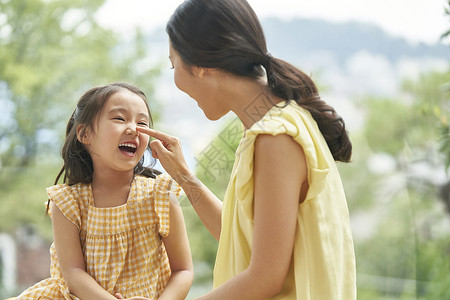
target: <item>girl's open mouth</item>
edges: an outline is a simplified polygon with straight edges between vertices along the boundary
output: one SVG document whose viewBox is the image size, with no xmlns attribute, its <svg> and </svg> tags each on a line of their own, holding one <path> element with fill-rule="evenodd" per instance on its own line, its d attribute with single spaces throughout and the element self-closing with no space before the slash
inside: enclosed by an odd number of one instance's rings
<svg viewBox="0 0 450 300">
<path fill-rule="evenodd" d="M 125 154 L 129 156 L 130 156 L 134 155 L 137 149 L 137 148 L 136 144 L 130 143 L 123 143 L 118 146 L 120 151 Z"/>
</svg>

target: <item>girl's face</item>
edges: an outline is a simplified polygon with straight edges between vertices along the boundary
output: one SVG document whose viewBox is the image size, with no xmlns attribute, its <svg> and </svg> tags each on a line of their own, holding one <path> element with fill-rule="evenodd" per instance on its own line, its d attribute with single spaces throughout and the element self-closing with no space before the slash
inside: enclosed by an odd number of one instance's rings
<svg viewBox="0 0 450 300">
<path fill-rule="evenodd" d="M 97 170 L 108 171 L 132 171 L 142 157 L 149 143 L 149 135 L 141 134 L 135 129 L 139 126 L 148 127 L 149 123 L 149 116 L 147 107 L 143 99 L 139 96 L 125 89 L 121 89 L 110 97 L 97 117 L 92 129 L 88 129 L 85 136 L 82 141 L 86 146 L 92 158 L 94 167 L 94 175 Z"/>
</svg>

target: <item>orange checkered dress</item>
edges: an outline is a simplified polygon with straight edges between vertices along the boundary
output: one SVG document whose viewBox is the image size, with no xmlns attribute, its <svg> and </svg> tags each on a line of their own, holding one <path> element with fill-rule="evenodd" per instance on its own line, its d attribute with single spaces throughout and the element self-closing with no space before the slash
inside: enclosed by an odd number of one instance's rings
<svg viewBox="0 0 450 300">
<path fill-rule="evenodd" d="M 65 184 L 57 185 L 47 188 L 49 199 L 54 202 L 64 215 L 68 219 L 79 228 L 82 249 L 84 256 L 86 270 L 104 289 L 112 294 L 119 292 L 125 297 L 140 296 L 157 299 L 164 289 L 171 273 L 169 262 L 162 238 L 169 234 L 169 201 L 177 198 L 181 190 L 179 186 L 166 174 L 161 174 L 155 179 L 137 176 L 132 183 L 127 203 L 118 207 L 102 208 L 95 207 L 90 184 L 78 184 L 71 186 Z M 50 248 L 51 258 L 51 278 L 41 281 L 25 291 L 15 299 L 79 299 L 75 296 L 71 295 L 61 273 L 54 245 Z"/>
</svg>

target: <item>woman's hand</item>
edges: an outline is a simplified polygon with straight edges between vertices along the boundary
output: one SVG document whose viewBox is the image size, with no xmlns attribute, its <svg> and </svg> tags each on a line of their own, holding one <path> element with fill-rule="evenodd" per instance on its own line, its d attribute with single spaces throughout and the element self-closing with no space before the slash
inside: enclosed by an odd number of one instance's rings
<svg viewBox="0 0 450 300">
<path fill-rule="evenodd" d="M 185 160 L 182 150 L 181 143 L 178 138 L 166 134 L 156 130 L 145 127 L 137 127 L 137 131 L 148 135 L 156 139 L 149 144 L 152 150 L 152 156 L 160 161 L 162 166 L 169 175 L 181 185 L 184 180 L 192 176 Z"/>
<path fill-rule="evenodd" d="M 138 131 L 157 139 L 151 142 L 150 146 L 152 150 L 152 156 L 160 161 L 166 171 L 183 189 L 187 197 L 204 224 L 213 236 L 218 240 L 220 235 L 221 225 L 221 220 L 222 202 L 189 170 L 182 152 L 181 143 L 177 138 L 147 127 L 137 127 Z"/>
</svg>

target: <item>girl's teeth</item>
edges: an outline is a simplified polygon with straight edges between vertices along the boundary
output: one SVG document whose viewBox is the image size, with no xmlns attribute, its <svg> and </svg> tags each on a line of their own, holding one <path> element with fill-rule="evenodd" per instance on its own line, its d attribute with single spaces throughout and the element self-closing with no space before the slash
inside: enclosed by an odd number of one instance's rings
<svg viewBox="0 0 450 300">
<path fill-rule="evenodd" d="M 127 147 L 136 148 L 136 145 L 129 143 L 122 143 L 124 144 L 120 144 L 119 147 Z"/>
</svg>

